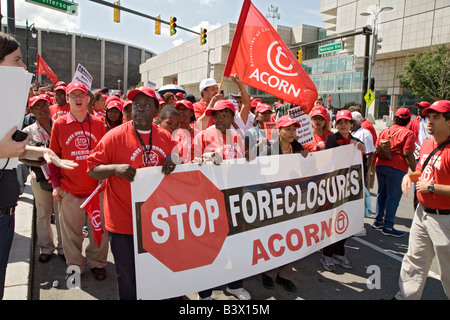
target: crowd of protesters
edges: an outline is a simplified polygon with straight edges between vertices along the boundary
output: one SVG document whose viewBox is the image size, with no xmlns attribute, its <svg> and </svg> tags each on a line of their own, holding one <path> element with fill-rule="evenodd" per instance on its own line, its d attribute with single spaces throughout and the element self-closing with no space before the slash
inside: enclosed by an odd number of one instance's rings
<svg viewBox="0 0 450 320">
<path fill-rule="evenodd" d="M 338 111 L 334 116 L 319 98 L 310 114 L 314 140 L 304 145 L 297 142 L 296 131 L 300 124 L 289 117 L 288 110 L 294 106 L 288 103 L 268 104 L 257 98 L 250 97 L 238 75 L 232 75 L 231 79 L 236 85 L 238 93 L 234 101 L 225 98 L 215 80 L 211 78 L 202 80 L 199 87 L 201 95 L 199 100 L 180 92 L 161 95 L 151 87 L 141 87 L 129 90 L 125 96 L 110 95 L 107 88 L 90 91 L 80 82 L 58 82 L 50 92 L 30 94 L 23 130 L 30 135 L 16 154 L 4 154 L 4 150 L 11 139 L 7 137 L 1 140 L 1 158 L 17 157 L 30 169 L 32 189 L 37 209 L 36 226 L 41 263 L 48 263 L 55 251 L 70 266 L 77 266 L 82 273 L 89 267 L 96 280 L 103 281 L 107 276 L 105 268 L 109 247 L 113 253 L 120 299 L 136 299 L 136 283 L 130 182 L 134 179 L 137 169 L 150 166 L 161 166 L 162 174 L 169 175 L 178 164 L 212 162 L 218 165 L 224 160 L 242 158 L 250 161 L 259 156 L 298 153 L 305 158 L 309 153 L 351 144 L 361 151 L 365 187 L 370 189 L 376 175 L 379 184 L 373 228 L 380 229 L 384 236 L 402 237 L 404 233 L 394 228 L 396 213 L 402 193 L 411 182 L 417 183 L 415 198 L 417 211 L 411 232 L 416 232 L 403 263 L 400 281 L 400 290 L 396 298 L 419 298 L 425 281 L 414 273 L 427 274 L 432 256 L 437 255 L 445 292 L 450 297 L 450 281 L 445 270 L 450 270 L 449 230 L 450 186 L 450 148 L 448 144 L 441 147 L 428 164 L 422 164 L 437 145 L 448 140 L 450 135 L 450 102 L 443 100 L 430 104 L 426 102 L 418 103 L 420 114 L 411 122 L 411 111 L 406 108 L 399 108 L 394 115 L 394 125 L 377 135 L 372 124 L 364 118 L 358 106 Z M 325 270 L 335 271 L 337 265 L 350 269 L 353 265 L 345 253 L 345 239 L 323 248 L 320 260 Z M 81 205 L 101 185 L 99 190 L 101 226 L 105 231 L 98 243 L 95 239 L 93 227 Z M 274 280 L 292 293 L 298 289 L 291 279 L 292 263 L 262 274 L 262 284 L 268 288 L 274 288 Z M 251 299 L 250 293 L 244 289 L 242 279 L 227 285 L 227 291 L 243 301 Z M 11 184 L 17 185 L 16 170 L 6 170 L 7 163 L 2 170 L 1 193 Z M 390 140 L 391 159 L 377 157 L 377 148 L 383 140 Z M 1 199 L 2 223 L 17 203 L 17 197 L 6 205 Z M 82 257 L 83 229 L 87 225 L 89 242 L 86 257 Z M 1 250 L 9 254 L 11 232 L 8 241 L 4 240 L 6 232 L 1 229 Z M 0 65 L 6 65 L 10 54 L 17 54 L 18 44 L 13 51 L 0 54 Z M 268 140 L 265 124 L 273 121 L 277 132 Z M 199 299 L 211 299 L 212 289 L 199 292 Z M 50 223 L 52 215 L 56 224 L 57 236 L 55 240 Z M 45 150 L 34 154 L 26 154 L 25 148 Z M 2 261 L 0 278 L 4 278 L 6 262 Z M 14 41 L 2 35 L 2 41 Z M 61 158 L 68 163 L 59 163 Z"/>
</svg>

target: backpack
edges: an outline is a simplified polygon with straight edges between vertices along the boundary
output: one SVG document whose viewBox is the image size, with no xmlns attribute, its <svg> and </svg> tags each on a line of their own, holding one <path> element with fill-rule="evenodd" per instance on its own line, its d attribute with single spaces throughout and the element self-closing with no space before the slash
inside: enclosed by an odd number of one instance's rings
<svg viewBox="0 0 450 320">
<path fill-rule="evenodd" d="M 394 137 L 399 131 L 403 130 L 403 128 L 398 130 L 394 134 L 390 135 L 390 127 L 388 130 L 388 139 L 379 139 L 376 149 L 377 157 L 382 158 L 380 159 L 392 160 L 391 141 L 392 137 Z"/>
</svg>

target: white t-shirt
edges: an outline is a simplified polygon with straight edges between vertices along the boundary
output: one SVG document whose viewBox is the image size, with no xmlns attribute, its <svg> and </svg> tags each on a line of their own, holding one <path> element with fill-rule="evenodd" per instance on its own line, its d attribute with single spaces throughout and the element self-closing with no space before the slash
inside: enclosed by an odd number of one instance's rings
<svg viewBox="0 0 450 320">
<path fill-rule="evenodd" d="M 249 112 L 248 116 L 247 121 L 244 125 L 244 123 L 240 115 L 240 112 L 237 112 L 234 120 L 235 122 L 238 126 L 243 132 L 244 133 L 248 130 L 253 127 L 254 119 L 255 121 L 255 116 L 253 113 Z M 236 131 L 233 126 L 231 126 L 231 130 L 234 131 Z"/>
<path fill-rule="evenodd" d="M 353 136 L 358 139 L 364 143 L 366 149 L 365 154 L 367 154 L 372 153 L 376 151 L 376 149 L 374 145 L 372 134 L 368 130 L 361 127 L 356 131 L 351 132 L 352 136 Z"/>
</svg>

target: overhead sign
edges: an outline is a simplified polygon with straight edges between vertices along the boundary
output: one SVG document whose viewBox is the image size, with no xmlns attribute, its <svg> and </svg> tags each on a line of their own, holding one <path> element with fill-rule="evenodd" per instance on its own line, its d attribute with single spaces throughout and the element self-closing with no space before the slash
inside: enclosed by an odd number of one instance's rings
<svg viewBox="0 0 450 320">
<path fill-rule="evenodd" d="M 271 270 L 309 255 L 328 245 L 349 237 L 362 229 L 364 220 L 364 199 L 362 159 L 360 152 L 353 144 L 337 148 L 311 153 L 305 158 L 298 154 L 264 156 L 247 163 L 244 159 L 226 160 L 219 166 L 209 163 L 199 166 L 195 164 L 178 165 L 175 171 L 167 176 L 162 175 L 160 167 L 138 168 L 134 181 L 131 185 L 134 231 L 137 295 L 139 299 L 162 299 L 179 296 L 215 287 Z"/>
<path fill-rule="evenodd" d="M 69 14 L 74 15 L 78 15 L 78 3 L 62 0 L 24 0 L 27 2 L 39 5 L 48 8 L 60 11 Z"/>
<path fill-rule="evenodd" d="M 337 51 L 342 49 L 342 42 L 339 42 L 335 43 L 322 46 L 319 47 L 319 54 L 324 54 L 330 52 Z"/>
<path fill-rule="evenodd" d="M 375 99 L 375 98 L 372 91 L 369 89 L 365 96 L 364 97 L 364 98 L 366 102 L 367 106 L 371 105 L 372 103 Z"/>
</svg>

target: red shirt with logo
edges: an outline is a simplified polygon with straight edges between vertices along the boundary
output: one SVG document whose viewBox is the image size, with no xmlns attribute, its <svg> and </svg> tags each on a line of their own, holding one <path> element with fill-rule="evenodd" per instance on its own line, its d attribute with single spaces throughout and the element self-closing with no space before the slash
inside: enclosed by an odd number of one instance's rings
<svg viewBox="0 0 450 320">
<path fill-rule="evenodd" d="M 110 130 L 104 137 L 92 152 L 87 161 L 88 172 L 100 164 L 129 164 L 136 168 L 140 168 L 144 167 L 144 153 L 140 142 L 132 125 L 132 121 L 129 121 L 124 124 Z M 104 205 L 105 227 L 111 232 L 123 234 L 133 234 L 131 189 L 130 182 L 126 179 L 113 175 L 106 179 L 105 189 Z M 151 132 L 152 136 L 152 145 L 150 155 L 150 162 L 148 166 L 161 166 L 164 162 L 165 158 L 170 155 L 176 146 L 176 142 L 172 140 L 171 135 L 165 130 L 153 124 Z M 140 132 L 140 137 L 149 149 L 150 132 L 146 133 Z"/>
<path fill-rule="evenodd" d="M 377 166 L 388 166 L 402 171 L 406 173 L 408 172 L 409 167 L 403 154 L 403 151 L 410 152 L 415 152 L 415 138 L 413 132 L 405 127 L 397 125 L 394 125 L 389 128 L 384 129 L 380 134 L 377 141 L 377 146 L 381 139 L 387 140 L 389 135 L 394 135 L 391 140 L 391 148 L 392 158 L 391 160 L 383 159 L 377 157 L 375 164 Z"/>
<path fill-rule="evenodd" d="M 54 104 L 49 107 L 50 115 L 50 117 L 54 120 L 55 120 L 64 115 L 70 113 L 70 106 L 71 105 L 67 104 L 63 106 L 59 106 L 58 104 Z"/>
<path fill-rule="evenodd" d="M 434 142 L 434 139 L 426 139 L 421 147 L 419 159 L 420 159 L 415 170 L 422 172 L 420 179 L 423 180 L 438 184 L 450 185 L 450 143 L 443 148 L 435 153 L 428 163 L 425 169 L 421 167 L 431 152 L 439 145 Z M 446 210 L 450 208 L 450 197 L 433 193 L 423 193 L 417 192 L 417 198 L 424 206 L 429 208 Z"/>
<path fill-rule="evenodd" d="M 224 137 L 222 133 L 213 126 L 201 132 L 196 135 L 194 139 L 194 153 L 195 157 L 201 157 L 202 154 L 212 152 L 217 152 L 222 155 L 223 160 L 230 159 L 234 159 L 241 158 L 245 157 L 245 150 L 244 145 L 242 139 L 239 134 L 230 130 L 227 131 L 231 134 Z"/>
<path fill-rule="evenodd" d="M 310 152 L 325 150 L 326 141 L 328 137 L 329 136 L 333 134 L 334 133 L 328 130 L 324 130 L 324 132 L 322 136 L 317 135 L 313 133 L 313 141 L 310 142 L 303 145 L 304 148 Z"/>
<path fill-rule="evenodd" d="M 79 195 L 80 197 L 87 196 L 94 191 L 98 184 L 98 180 L 90 177 L 87 172 L 87 164 L 86 159 L 99 142 L 106 132 L 105 125 L 98 119 L 88 114 L 83 122 L 78 122 L 70 112 L 55 121 L 52 128 L 50 144 L 50 149 L 56 153 L 62 159 L 72 160 L 79 164 L 72 170 L 60 169 L 53 165 L 49 165 L 50 173 L 50 181 L 54 188 L 60 186 L 62 190 L 75 195 Z"/>
</svg>

